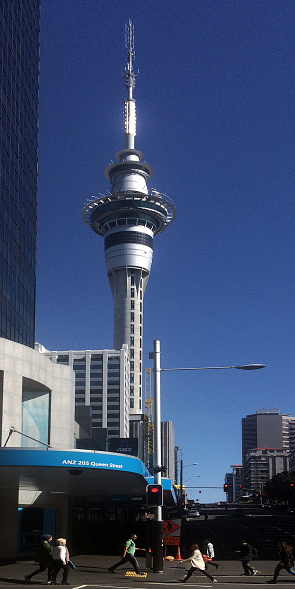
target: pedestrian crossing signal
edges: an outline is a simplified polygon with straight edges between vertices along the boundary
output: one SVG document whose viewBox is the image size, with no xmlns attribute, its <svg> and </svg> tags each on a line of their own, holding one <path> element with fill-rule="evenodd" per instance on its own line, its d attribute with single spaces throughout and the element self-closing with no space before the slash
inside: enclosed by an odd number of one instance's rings
<svg viewBox="0 0 295 589">
<path fill-rule="evenodd" d="M 156 484 L 150 484 L 146 486 L 147 501 L 147 505 L 150 506 L 162 506 L 163 504 L 163 489 L 162 485 Z"/>
</svg>

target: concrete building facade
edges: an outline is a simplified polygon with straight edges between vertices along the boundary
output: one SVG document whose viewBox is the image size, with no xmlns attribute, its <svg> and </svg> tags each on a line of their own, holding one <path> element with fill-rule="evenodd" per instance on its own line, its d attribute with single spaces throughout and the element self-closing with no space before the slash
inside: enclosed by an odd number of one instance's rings
<svg viewBox="0 0 295 589">
<path fill-rule="evenodd" d="M 228 503 L 232 503 L 234 499 L 233 498 L 234 494 L 233 487 L 233 473 L 231 472 L 232 473 L 227 473 L 225 474 L 224 483 L 227 487 L 226 488 L 225 501 Z"/>
<path fill-rule="evenodd" d="M 289 470 L 289 460 L 287 451 L 281 449 L 271 448 L 257 448 L 249 451 L 249 452 L 246 456 L 244 468 L 244 483 L 248 491 L 261 491 L 267 481 L 276 475 Z"/>
<path fill-rule="evenodd" d="M 91 430 L 91 436 L 93 440 L 97 439 L 102 429 L 107 431 L 107 438 L 129 438 L 129 407 L 130 403 L 129 368 L 129 357 L 128 346 L 124 345 L 121 350 L 108 350 L 56 351 L 50 352 L 37 344 L 39 350 L 57 366 L 66 365 L 73 369 L 75 377 L 75 396 L 76 420 L 80 423 L 79 410 L 82 406 L 90 408 Z"/>
<path fill-rule="evenodd" d="M 39 447 L 43 445 L 53 445 L 57 448 L 68 448 L 74 446 L 74 373 L 70 367 L 54 364 L 49 359 L 28 347 L 5 339 L 0 337 L 0 376 L 1 446 L 5 445 L 9 430 L 13 428 L 24 435 L 13 432 L 9 440 L 9 447 Z M 43 443 L 36 442 L 30 438 L 38 440 Z"/>
<path fill-rule="evenodd" d="M 1 450 L 9 452 L 8 466 L 4 470 L 0 461 L 0 476 L 1 480 L 0 491 L 0 551 L 1 559 L 16 557 L 18 526 L 18 506 L 29 507 L 41 493 L 33 473 L 24 485 L 27 473 L 26 469 L 13 469 L 16 455 L 12 452 L 32 448 L 37 451 L 52 446 L 59 449 L 72 448 L 74 444 L 74 374 L 70 367 L 54 365 L 50 360 L 27 346 L 0 337 L 0 420 Z"/>
<path fill-rule="evenodd" d="M 242 419 L 242 459 L 243 465 L 245 464 L 246 456 L 250 450 L 257 448 L 277 448 L 282 449 L 288 453 L 294 450 L 294 434 L 295 418 L 287 414 L 280 413 L 278 409 L 258 409 L 255 414 L 248 415 Z"/>
<path fill-rule="evenodd" d="M 174 455 L 175 449 L 175 436 L 174 425 L 172 421 L 161 422 L 161 457 L 162 455 L 161 465 L 166 467 L 166 472 L 164 476 L 167 477 L 173 481 L 175 480 L 175 459 Z"/>
<path fill-rule="evenodd" d="M 231 465 L 233 477 L 232 484 L 232 488 L 233 502 L 237 502 L 244 493 L 243 486 L 243 466 L 241 465 Z"/>
<path fill-rule="evenodd" d="M 35 320 L 36 248 L 37 193 L 38 102 L 39 72 L 40 0 L 2 0 L 0 4 L 0 122 L 1 130 L 0 135 L 1 149 L 0 182 L 1 186 L 0 195 L 0 336 L 34 348 Z"/>
</svg>

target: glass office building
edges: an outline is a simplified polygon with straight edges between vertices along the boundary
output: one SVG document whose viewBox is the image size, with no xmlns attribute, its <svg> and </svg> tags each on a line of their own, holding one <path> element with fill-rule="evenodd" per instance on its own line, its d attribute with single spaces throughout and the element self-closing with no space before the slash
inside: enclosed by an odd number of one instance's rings
<svg viewBox="0 0 295 589">
<path fill-rule="evenodd" d="M 0 336 L 33 347 L 34 345 L 35 314 L 36 250 L 37 180 L 38 103 L 39 69 L 40 0 L 0 0 L 0 65 L 1 151 L 0 224 Z"/>
</svg>

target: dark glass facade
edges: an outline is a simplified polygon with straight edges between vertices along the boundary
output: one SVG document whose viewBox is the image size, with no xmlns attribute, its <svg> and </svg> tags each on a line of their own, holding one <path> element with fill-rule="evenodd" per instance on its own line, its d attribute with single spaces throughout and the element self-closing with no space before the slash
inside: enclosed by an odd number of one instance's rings
<svg viewBox="0 0 295 589">
<path fill-rule="evenodd" d="M 0 123 L 1 163 L 0 174 L 1 178 L 0 195 L 0 336 L 33 347 L 34 343 L 35 317 L 36 249 L 37 181 L 38 102 L 39 70 L 40 0 L 0 0 Z"/>
</svg>

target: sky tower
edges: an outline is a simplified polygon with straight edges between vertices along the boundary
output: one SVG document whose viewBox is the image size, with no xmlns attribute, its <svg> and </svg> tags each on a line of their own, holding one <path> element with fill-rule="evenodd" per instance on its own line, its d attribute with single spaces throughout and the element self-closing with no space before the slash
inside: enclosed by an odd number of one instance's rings
<svg viewBox="0 0 295 589">
<path fill-rule="evenodd" d="M 133 61 L 135 57 L 134 44 L 134 27 L 130 19 L 125 28 L 125 40 L 127 63 L 125 70 L 125 83 L 127 90 L 127 97 L 124 102 L 124 125 L 125 147 L 116 154 L 117 161 L 106 168 L 105 175 L 111 184 L 111 191 L 104 195 L 91 199 L 84 208 L 82 214 L 83 221 L 95 232 L 104 237 L 105 258 L 107 273 L 113 296 L 114 310 L 113 345 L 115 349 L 120 349 L 124 343 L 129 345 L 130 355 L 130 415 L 142 414 L 142 348 L 143 326 L 143 298 L 151 268 L 153 252 L 153 237 L 164 230 L 174 219 L 176 214 L 175 207 L 168 197 L 153 189 L 149 192 L 146 184 L 153 174 L 153 168 L 142 161 L 143 154 L 133 146 L 136 133 L 136 108 L 133 92 L 135 85 L 135 76 L 133 68 Z"/>
</svg>

